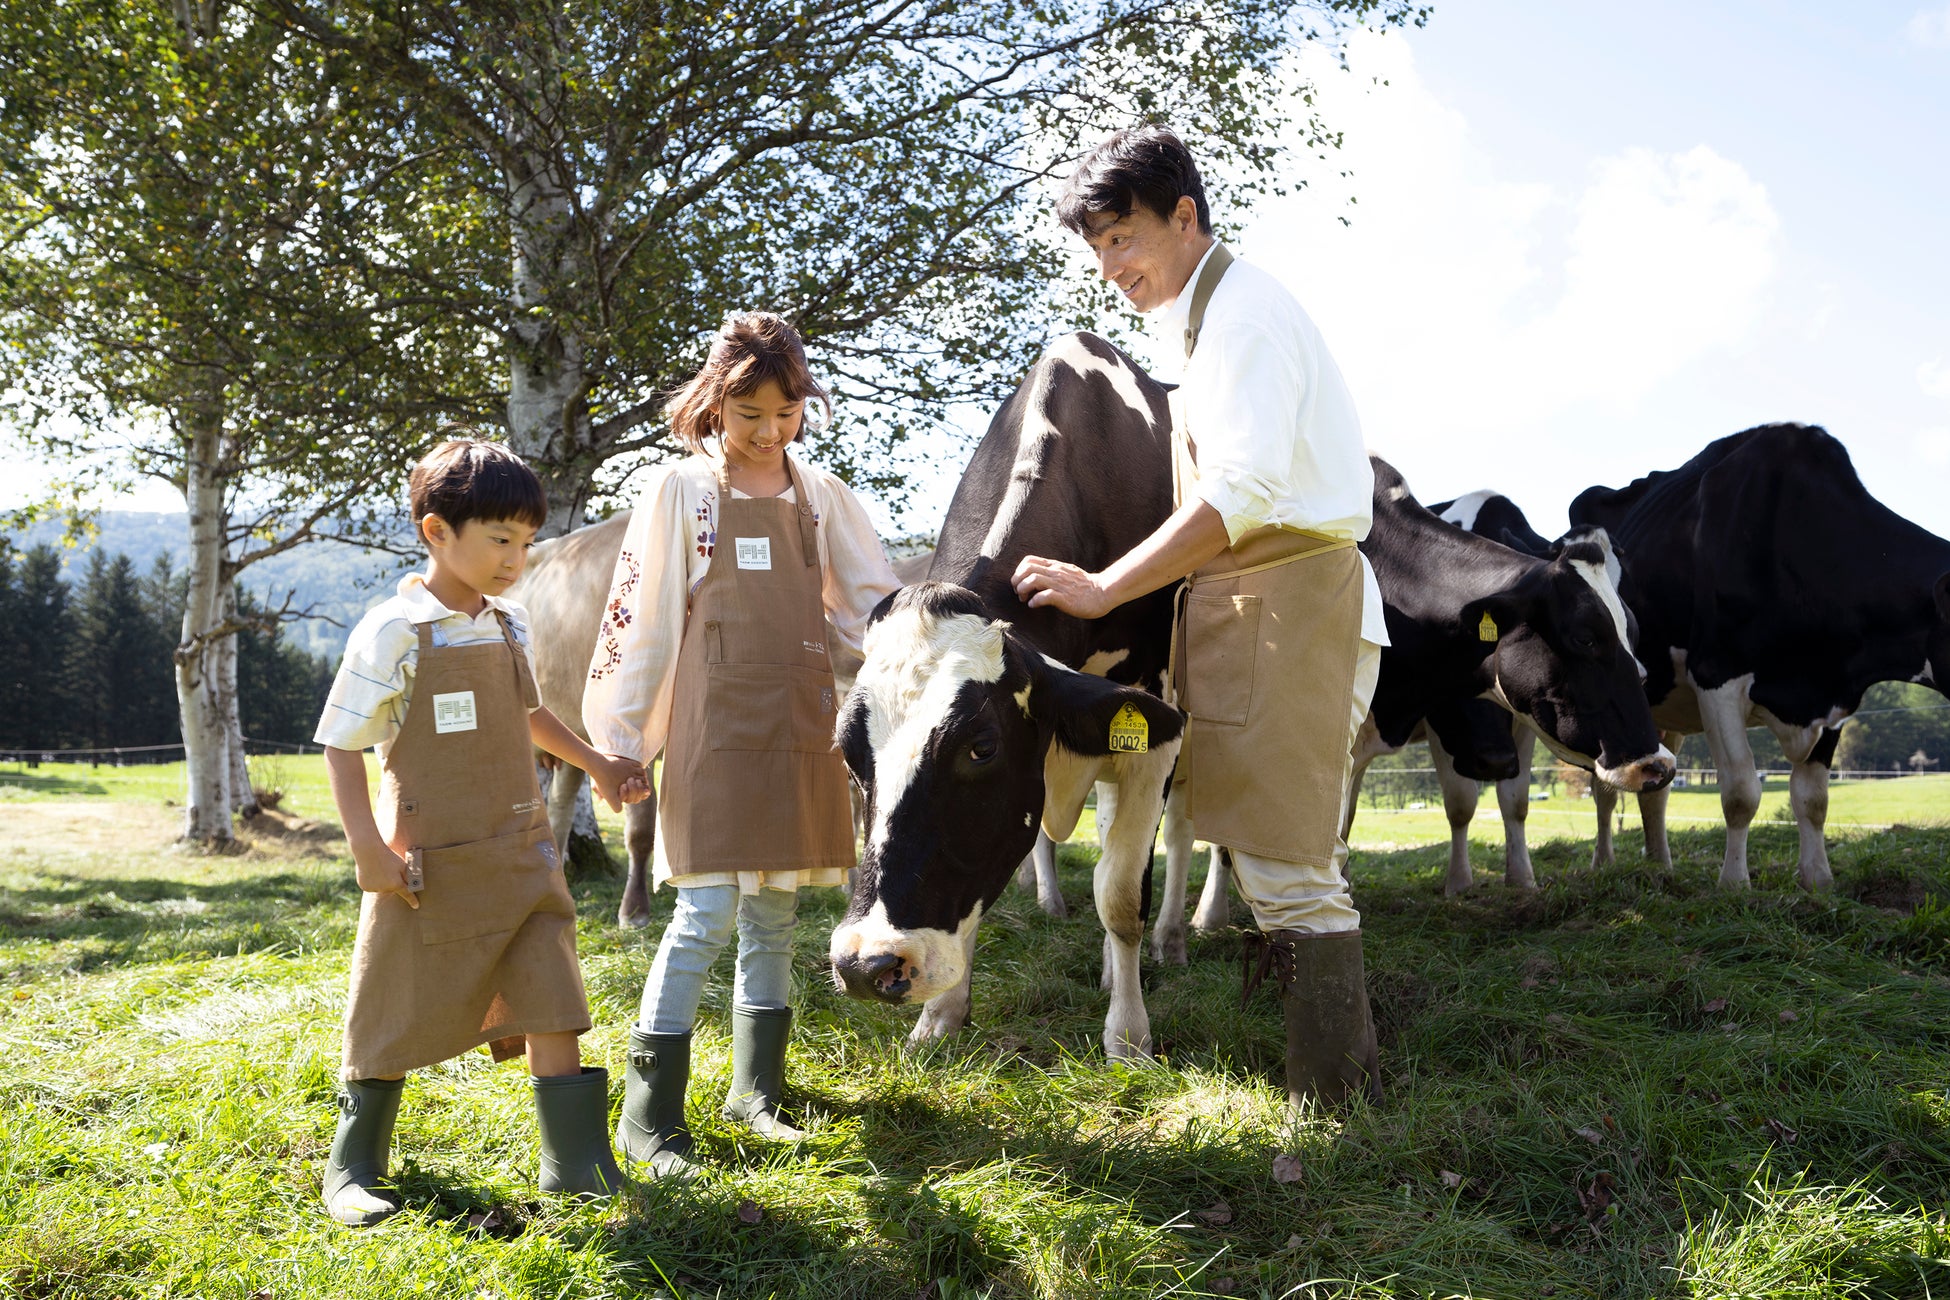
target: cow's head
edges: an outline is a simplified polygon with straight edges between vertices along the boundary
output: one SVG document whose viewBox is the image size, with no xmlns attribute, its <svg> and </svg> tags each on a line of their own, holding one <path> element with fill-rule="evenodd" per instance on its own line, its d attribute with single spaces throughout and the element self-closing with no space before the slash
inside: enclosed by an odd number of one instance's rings
<svg viewBox="0 0 1950 1300">
<path fill-rule="evenodd" d="M 1183 722 L 1178 712 L 1151 694 L 1070 669 L 1039 654 L 988 613 L 973 592 L 949 584 L 925 583 L 900 590 L 881 604 L 865 639 L 863 668 L 837 722 L 837 744 L 866 796 L 866 840 L 846 916 L 831 938 L 830 955 L 837 979 L 849 994 L 887 1001 L 924 1000 L 954 987 L 963 976 L 966 941 L 1033 845 L 1045 802 L 1044 764 L 1053 746 L 1086 759 L 1108 754 L 1111 722 L 1127 703 L 1143 714 L 1152 746 L 1176 740 Z"/>
<path fill-rule="evenodd" d="M 1656 790 L 1671 781 L 1675 766 L 1672 754 L 1662 745 L 1643 691 L 1644 669 L 1631 650 L 1625 610 L 1608 567 L 1609 550 L 1590 539 L 1565 543 L 1553 559 L 1534 568 L 1512 587 L 1464 606 L 1459 632 L 1463 637 L 1496 642 L 1491 661 L 1496 695 L 1512 712 L 1531 723 L 1551 748 L 1562 756 L 1592 764 L 1602 780 L 1625 791 Z"/>
<path fill-rule="evenodd" d="M 1931 681 L 1940 692 L 1950 697 L 1950 571 L 1938 576 L 1933 592 L 1937 617 L 1928 644 L 1926 663 Z"/>
</svg>

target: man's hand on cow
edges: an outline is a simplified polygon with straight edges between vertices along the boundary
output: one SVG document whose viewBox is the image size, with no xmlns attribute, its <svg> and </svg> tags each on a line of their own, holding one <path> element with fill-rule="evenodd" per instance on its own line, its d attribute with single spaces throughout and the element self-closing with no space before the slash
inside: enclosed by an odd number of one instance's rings
<svg viewBox="0 0 1950 1300">
<path fill-rule="evenodd" d="M 1017 596 L 1032 608 L 1050 606 L 1082 618 L 1092 619 L 1101 617 L 1115 607 L 1098 574 L 1086 571 L 1071 563 L 1031 555 L 1023 558 L 1016 567 L 1012 580 Z"/>
</svg>

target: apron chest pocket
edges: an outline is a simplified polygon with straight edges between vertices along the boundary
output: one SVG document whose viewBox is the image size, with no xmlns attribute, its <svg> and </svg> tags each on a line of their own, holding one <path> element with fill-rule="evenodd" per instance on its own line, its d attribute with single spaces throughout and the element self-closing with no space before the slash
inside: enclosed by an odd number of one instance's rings
<svg viewBox="0 0 1950 1300">
<path fill-rule="evenodd" d="M 1202 593 L 1195 589 L 1188 593 L 1185 610 L 1184 644 L 1186 659 L 1185 707 L 1192 718 L 1222 725 L 1245 726 L 1253 696 L 1256 658 L 1260 640 L 1261 597 L 1255 595 Z"/>
<path fill-rule="evenodd" d="M 788 665 L 714 664 L 709 669 L 706 725 L 712 750 L 815 753 L 822 754 L 833 751 L 836 719 L 836 700 L 831 673 Z"/>
<path fill-rule="evenodd" d="M 546 826 L 486 840 L 421 852 L 424 880 L 417 917 L 422 941 L 429 945 L 463 941 L 516 930 L 533 914 L 551 912 L 573 917 L 574 909 L 561 872 L 556 868 L 553 838 Z"/>
</svg>

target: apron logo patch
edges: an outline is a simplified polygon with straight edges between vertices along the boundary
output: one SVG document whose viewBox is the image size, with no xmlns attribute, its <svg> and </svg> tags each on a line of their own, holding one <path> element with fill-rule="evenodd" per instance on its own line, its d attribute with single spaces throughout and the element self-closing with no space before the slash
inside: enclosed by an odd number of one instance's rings
<svg viewBox="0 0 1950 1300">
<path fill-rule="evenodd" d="M 1141 712 L 1132 704 L 1125 703 L 1111 721 L 1109 729 L 1108 747 L 1111 752 L 1148 753 L 1148 723 Z"/>
<path fill-rule="evenodd" d="M 543 801 L 538 799 L 515 802 L 511 807 L 512 811 L 516 813 L 527 813 L 540 809 L 543 805 Z"/>
<path fill-rule="evenodd" d="M 802 648 L 808 652 L 824 656 L 825 652 L 825 646 L 821 643 L 815 642 L 808 640 L 802 640 Z"/>
<path fill-rule="evenodd" d="M 736 563 L 740 570 L 768 570 L 772 569 L 769 537 L 748 538 L 740 537 L 735 539 Z"/>
<path fill-rule="evenodd" d="M 451 693 L 436 694 L 432 697 L 436 734 L 477 730 L 475 695 L 471 690 Z"/>
<path fill-rule="evenodd" d="M 1499 636 L 1498 627 L 1489 612 L 1485 611 L 1478 626 L 1479 641 L 1492 643 L 1498 640 Z"/>
</svg>

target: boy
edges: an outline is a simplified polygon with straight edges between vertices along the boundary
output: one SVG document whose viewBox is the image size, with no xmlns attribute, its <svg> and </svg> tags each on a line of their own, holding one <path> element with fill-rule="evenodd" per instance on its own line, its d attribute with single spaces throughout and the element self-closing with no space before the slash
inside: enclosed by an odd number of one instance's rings
<svg viewBox="0 0 1950 1300">
<path fill-rule="evenodd" d="M 542 1148 L 541 1189 L 607 1197 L 623 1185 L 607 1138 L 607 1073 L 581 1067 L 577 1037 L 591 1026 L 575 950 L 575 909 L 557 859 L 532 762 L 531 743 L 585 770 L 612 809 L 648 793 L 642 766 L 596 753 L 537 702 L 524 611 L 502 595 L 520 576 L 547 505 L 538 479 L 517 456 L 498 444 L 460 437 L 440 444 L 415 466 L 408 481 L 412 516 L 429 552 L 428 572 L 409 576 L 354 629 L 317 732 L 363 896 L 345 1023 L 340 1116 L 322 1191 L 327 1208 L 341 1224 L 368 1226 L 398 1211 L 398 1198 L 383 1182 L 405 1071 L 437 1063 L 486 1043 L 498 1062 L 525 1051 L 533 1083 Z M 375 747 L 382 767 L 379 816 L 375 818 L 361 749 Z"/>
</svg>

